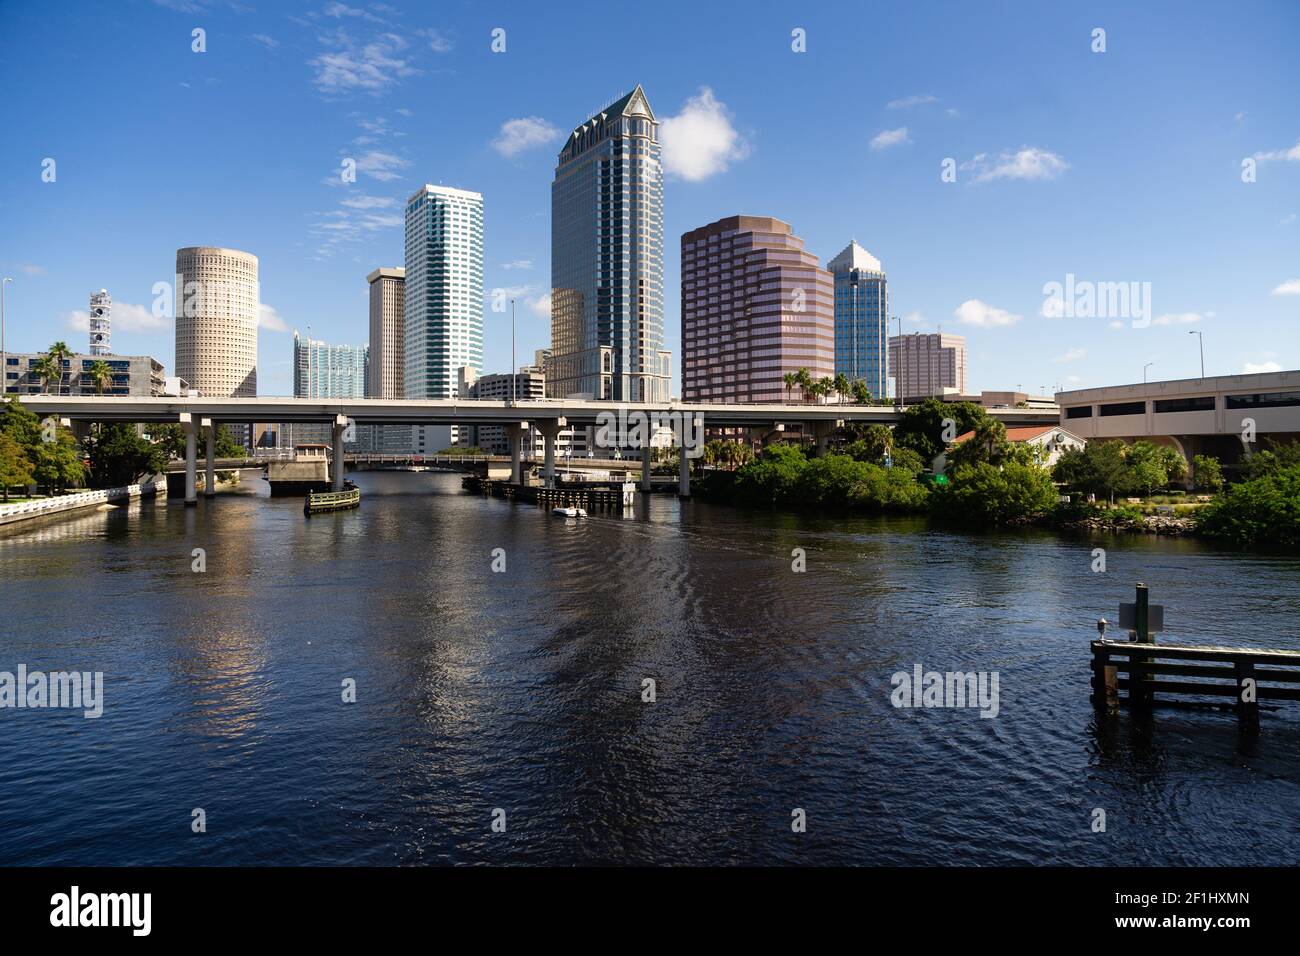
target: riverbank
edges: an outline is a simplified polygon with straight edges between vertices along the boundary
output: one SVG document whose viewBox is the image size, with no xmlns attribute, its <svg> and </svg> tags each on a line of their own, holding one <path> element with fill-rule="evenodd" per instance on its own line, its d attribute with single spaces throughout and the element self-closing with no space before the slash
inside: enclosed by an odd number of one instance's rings
<svg viewBox="0 0 1300 956">
<path fill-rule="evenodd" d="M 125 502 L 138 498 L 167 497 L 166 481 L 149 480 L 140 483 L 111 489 L 89 490 L 40 499 L 0 504 L 0 527 L 51 516 Z"/>
</svg>

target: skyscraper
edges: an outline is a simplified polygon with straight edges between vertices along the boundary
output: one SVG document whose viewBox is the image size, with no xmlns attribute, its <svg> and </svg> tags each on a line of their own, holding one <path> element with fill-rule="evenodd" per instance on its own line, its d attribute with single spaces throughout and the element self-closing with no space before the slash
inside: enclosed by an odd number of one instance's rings
<svg viewBox="0 0 1300 956">
<path fill-rule="evenodd" d="M 670 397 L 671 353 L 663 349 L 663 179 L 656 119 L 639 84 L 634 90 L 574 129 L 559 155 L 552 190 L 552 355 L 546 368 L 546 392 L 551 398 L 579 394 L 621 401 L 665 401 Z"/>
<path fill-rule="evenodd" d="M 853 240 L 827 267 L 834 280 L 835 374 L 845 374 L 850 380 L 863 380 L 872 396 L 879 398 L 888 395 L 888 326 L 889 306 L 887 280 L 881 262 Z"/>
<path fill-rule="evenodd" d="M 91 293 L 89 301 L 89 354 L 93 356 L 111 355 L 111 297 L 105 288 L 96 293 Z"/>
<path fill-rule="evenodd" d="M 681 240 L 683 401 L 728 403 L 779 402 L 787 398 L 783 375 L 806 367 L 813 379 L 834 375 L 834 325 L 831 278 L 785 222 L 767 217 L 731 216 L 684 234 Z"/>
<path fill-rule="evenodd" d="M 249 397 L 257 394 L 258 257 L 238 250 L 213 247 L 185 247 L 176 251 L 176 291 L 175 373 L 206 397 Z"/>
<path fill-rule="evenodd" d="M 895 377 L 895 395 L 904 401 L 943 394 L 946 389 L 962 394 L 966 393 L 966 344 L 963 336 L 939 333 L 916 333 L 890 337 L 889 342 L 889 362 Z"/>
<path fill-rule="evenodd" d="M 409 197 L 405 213 L 404 352 L 403 388 L 406 399 L 452 398 L 457 394 L 457 370 L 462 367 L 483 368 L 483 213 L 481 193 L 426 184 Z M 456 442 L 455 426 L 415 427 L 412 435 L 416 451 L 433 452 Z"/>
<path fill-rule="evenodd" d="M 300 398 L 327 398 L 348 399 L 365 397 L 369 363 L 369 346 L 331 345 L 323 341 L 301 336 L 296 329 L 293 336 L 293 380 L 294 396 Z M 332 431 L 330 424 L 292 423 L 279 426 L 282 445 L 288 447 L 303 443 L 329 443 Z M 351 443 L 354 447 L 359 444 L 369 445 L 371 430 L 369 426 L 358 426 Z M 358 435 L 365 440 L 358 443 Z"/>
<path fill-rule="evenodd" d="M 396 399 L 405 397 L 404 384 L 404 305 L 405 271 L 402 267 L 375 269 L 367 278 L 370 294 L 369 319 L 369 379 L 366 390 L 367 397 Z"/>
</svg>

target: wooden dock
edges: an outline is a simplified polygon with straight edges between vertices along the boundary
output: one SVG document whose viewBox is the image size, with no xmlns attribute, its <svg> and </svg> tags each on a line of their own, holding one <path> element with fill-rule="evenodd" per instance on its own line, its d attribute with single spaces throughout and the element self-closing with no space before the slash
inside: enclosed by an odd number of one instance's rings
<svg viewBox="0 0 1300 956">
<path fill-rule="evenodd" d="M 591 513 L 621 514 L 627 505 L 625 492 L 622 487 L 595 486 L 587 487 L 580 486 L 549 488 L 533 485 L 515 485 L 507 481 L 491 480 L 475 475 L 467 475 L 462 478 L 462 487 L 474 492 L 504 499 L 534 504 L 549 509 L 559 507 L 581 508 Z"/>
<path fill-rule="evenodd" d="M 1148 709 L 1158 704 L 1232 707 L 1244 726 L 1258 727 L 1261 700 L 1300 700 L 1300 651 L 1110 641 L 1105 639 L 1092 641 L 1092 701 L 1096 707 L 1114 711 L 1122 702 L 1134 708 Z"/>
<path fill-rule="evenodd" d="M 359 488 L 354 485 L 341 491 L 314 493 L 307 495 L 304 505 L 304 515 L 309 516 L 316 514 L 358 508 L 361 500 L 361 493 Z"/>
</svg>

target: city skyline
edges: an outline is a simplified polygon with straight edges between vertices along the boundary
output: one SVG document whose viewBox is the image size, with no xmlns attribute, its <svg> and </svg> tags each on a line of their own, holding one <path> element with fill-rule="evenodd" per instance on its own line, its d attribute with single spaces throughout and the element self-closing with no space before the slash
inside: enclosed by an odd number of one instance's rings
<svg viewBox="0 0 1300 956">
<path fill-rule="evenodd" d="M 1140 380 L 1148 360 L 1152 379 L 1194 376 L 1199 362 L 1188 330 L 1203 330 L 1210 342 L 1208 375 L 1300 365 L 1300 234 L 1297 230 L 1300 131 L 1284 88 L 1249 80 L 1289 69 L 1285 32 L 1263 18 L 1223 24 L 1209 5 L 1188 8 L 1178 21 L 1110 4 L 1045 19 L 1028 4 L 994 24 L 956 8 L 944 12 L 952 33 L 871 64 L 855 63 L 832 9 L 797 14 L 762 5 L 744 25 L 722 12 L 693 12 L 692 29 L 681 35 L 670 12 L 644 22 L 645 48 L 593 52 L 578 66 L 557 65 L 552 52 L 595 28 L 568 24 L 563 35 L 539 11 L 503 10 L 506 52 L 491 52 L 493 23 L 453 12 L 439 25 L 409 5 L 391 14 L 390 34 L 371 8 L 325 5 L 296 16 L 239 14 L 215 5 L 181 13 L 155 4 L 124 36 L 110 14 L 84 3 L 43 24 L 33 9 L 0 12 L 5 29 L 34 36 L 61 30 L 59 40 L 5 53 L 0 72 L 20 106 L 9 131 L 26 149 L 5 151 L 0 202 L 12 227 L 0 240 L 0 271 L 17 279 L 6 288 L 9 350 L 36 351 L 57 339 L 78 340 L 90 291 L 112 290 L 114 351 L 166 358 L 174 353 L 172 324 L 153 315 L 154 283 L 168 281 L 173 250 L 199 241 L 248 250 L 262 261 L 260 394 L 291 391 L 284 336 L 308 323 L 326 340 L 361 341 L 365 335 L 368 272 L 401 260 L 401 199 L 425 181 L 480 190 L 486 199 L 483 373 L 509 369 L 509 312 L 489 308 L 493 289 L 519 300 L 519 354 L 550 345 L 548 187 L 555 153 L 572 121 L 642 82 L 664 125 L 664 348 L 680 349 L 678 236 L 726 214 L 772 215 L 794 223 L 809 247 L 827 256 L 852 236 L 890 267 L 891 303 L 906 332 L 939 330 L 968 337 L 972 389 L 1079 387 Z M 1150 283 L 1149 321 L 1080 316 L 1043 291 L 1049 285 Z M 132 58 L 89 84 L 74 50 L 99 34 L 162 64 L 170 80 L 160 85 Z M 852 123 L 789 135 L 834 109 L 830 93 L 846 75 L 861 79 L 864 100 Z M 159 115 L 204 117 L 184 124 L 186 164 L 172 163 L 155 149 Z M 64 132 L 109 116 L 94 163 L 87 163 Z M 920 28 L 920 14 L 887 9 L 874 28 L 887 38 Z M 1042 83 L 1016 85 L 999 66 L 1010 58 Z M 191 50 L 196 25 L 206 29 L 206 51 Z M 806 53 L 791 49 L 794 29 L 806 30 Z M 1105 53 L 1092 50 L 1097 26 L 1107 29 Z M 339 177 L 348 158 L 356 160 L 356 182 Z M 46 158 L 56 161 L 56 180 L 41 181 Z M 94 202 L 93 229 L 74 221 Z M 1255 182 L 1242 182 L 1244 159 L 1255 163 Z M 1279 18 L 1296 20 L 1296 9 L 1277 4 Z M 940 180 L 949 157 L 958 181 Z M 398 36 L 377 60 L 372 46 Z M 726 77 L 744 65 L 744 83 Z"/>
</svg>

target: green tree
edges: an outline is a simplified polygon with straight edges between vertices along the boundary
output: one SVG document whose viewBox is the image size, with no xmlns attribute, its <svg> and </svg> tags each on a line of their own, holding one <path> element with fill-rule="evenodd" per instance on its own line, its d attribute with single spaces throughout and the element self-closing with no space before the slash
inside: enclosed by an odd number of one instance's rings
<svg viewBox="0 0 1300 956">
<path fill-rule="evenodd" d="M 62 367 L 51 356 L 47 355 L 30 363 L 29 370 L 41 380 L 41 391 L 49 394 L 51 382 L 61 381 Z"/>
<path fill-rule="evenodd" d="M 951 466 L 973 465 L 983 462 L 999 465 L 1012 457 L 1012 447 L 1006 436 L 1005 426 L 998 420 L 986 415 L 975 426 L 970 437 L 955 445 L 949 457 Z"/>
<path fill-rule="evenodd" d="M 1230 486 L 1211 503 L 1197 510 L 1195 517 L 1198 531 L 1212 537 L 1242 545 L 1268 544 L 1293 548 L 1300 546 L 1300 465 L 1281 466 L 1269 473 Z"/>
<path fill-rule="evenodd" d="M 1213 456 L 1197 455 L 1193 458 L 1193 478 L 1196 489 L 1202 491 L 1217 492 L 1223 489 L 1224 483 L 1221 466 L 1219 460 Z"/>
<path fill-rule="evenodd" d="M 957 467 L 948 486 L 930 493 L 936 515 L 956 522 L 991 525 L 1030 520 L 1044 515 L 1057 504 L 1058 494 L 1050 475 L 1042 469 L 1012 461 L 999 467 L 987 462 Z"/>
<path fill-rule="evenodd" d="M 82 443 L 89 460 L 90 482 L 93 487 L 108 488 L 134 484 L 143 477 L 163 472 L 167 465 L 167 455 L 162 447 L 149 441 L 141 436 L 136 425 L 127 423 L 113 423 L 99 425 Z"/>
<path fill-rule="evenodd" d="M 787 402 L 790 398 L 790 393 L 797 384 L 799 384 L 796 372 L 787 372 L 782 375 L 782 380 L 785 388 Z"/>
<path fill-rule="evenodd" d="M 1069 488 L 1108 497 L 1113 505 L 1115 494 L 1122 494 L 1137 488 L 1133 474 L 1126 459 L 1125 443 L 1117 440 L 1089 442 L 1083 450 L 1071 449 L 1063 453 L 1053 469 L 1053 478 Z"/>
<path fill-rule="evenodd" d="M 6 503 L 9 499 L 9 489 L 14 486 L 28 486 L 35 482 L 34 470 L 25 449 L 9 432 L 0 429 L 0 494 Z"/>
<path fill-rule="evenodd" d="M 55 394 L 62 393 L 63 375 L 64 371 L 63 366 L 64 362 L 71 359 L 74 354 L 65 341 L 59 340 L 52 344 L 48 351 L 46 356 L 52 363 L 52 369 L 54 373 L 54 380 L 59 384 Z"/>
<path fill-rule="evenodd" d="M 753 501 L 774 504 L 781 503 L 789 499 L 804 469 L 808 467 L 809 461 L 800 448 L 788 444 L 774 444 L 765 449 L 755 461 L 737 471 L 736 489 L 739 496 Z"/>
<path fill-rule="evenodd" d="M 852 382 L 851 386 L 852 398 L 854 403 L 864 405 L 870 404 L 872 400 L 872 395 L 864 380 L 858 379 Z"/>
<path fill-rule="evenodd" d="M 833 381 L 833 386 L 840 403 L 850 396 L 852 387 L 848 376 L 844 373 L 840 372 L 835 374 Z"/>
<path fill-rule="evenodd" d="M 807 367 L 802 367 L 796 371 L 794 380 L 796 385 L 800 388 L 803 394 L 805 402 L 808 402 L 813 393 L 813 380 Z"/>
<path fill-rule="evenodd" d="M 1300 465 L 1300 441 L 1278 442 L 1270 440 L 1270 448 L 1256 452 L 1245 459 L 1242 464 L 1241 473 L 1242 478 L 1247 480 L 1266 476 L 1286 468 Z"/>
<path fill-rule="evenodd" d="M 902 447 L 895 447 L 891 452 L 891 470 L 900 471 L 916 476 L 924 472 L 928 465 L 914 449 Z"/>
<path fill-rule="evenodd" d="M 36 481 L 45 485 L 50 494 L 78 485 L 84 480 L 85 470 L 77 449 L 75 438 L 69 430 L 62 426 L 56 426 L 53 440 L 39 442 L 34 470 Z"/>
<path fill-rule="evenodd" d="M 215 456 L 224 459 L 241 459 L 247 457 L 247 450 L 242 443 L 236 440 L 226 424 L 218 424 L 215 436 L 214 449 Z"/>
<path fill-rule="evenodd" d="M 86 373 L 94 384 L 97 394 L 102 395 L 112 383 L 112 371 L 109 365 L 103 360 L 96 360 L 91 365 Z"/>
<path fill-rule="evenodd" d="M 148 429 L 150 438 L 161 448 L 170 460 L 180 460 L 185 458 L 186 450 L 186 444 L 185 431 L 179 423 L 149 424 Z"/>
<path fill-rule="evenodd" d="M 929 398 L 922 402 L 908 407 L 903 413 L 894 431 L 894 445 L 914 449 L 927 464 L 945 450 L 947 444 L 943 439 L 946 421 L 952 420 L 954 437 L 968 431 L 975 430 L 979 423 L 988 418 L 987 411 L 972 402 L 948 403 L 936 398 Z"/>
<path fill-rule="evenodd" d="M 860 461 L 880 464 L 893 448 L 894 432 L 885 425 L 874 423 L 869 425 L 850 425 L 849 431 L 853 439 L 844 450 L 854 458 Z"/>
</svg>

